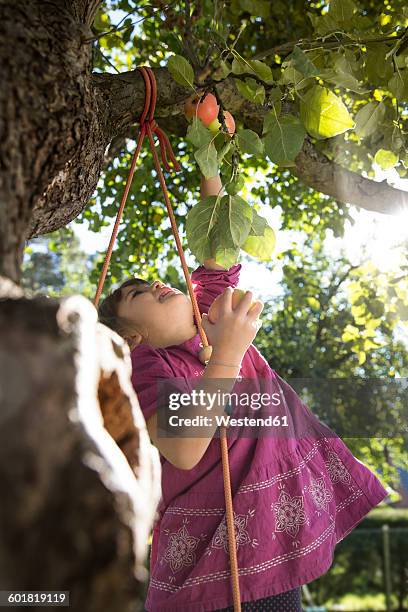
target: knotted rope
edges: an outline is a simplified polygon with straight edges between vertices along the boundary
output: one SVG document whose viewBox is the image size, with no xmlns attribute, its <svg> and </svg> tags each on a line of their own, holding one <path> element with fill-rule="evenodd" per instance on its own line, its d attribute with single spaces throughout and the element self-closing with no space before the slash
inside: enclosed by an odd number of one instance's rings
<svg viewBox="0 0 408 612">
<path fill-rule="evenodd" d="M 104 261 L 93 303 L 97 307 L 101 295 L 119 226 L 130 189 L 137 161 L 145 136 L 148 136 L 156 170 L 158 175 L 171 225 L 193 309 L 195 319 L 204 350 L 209 344 L 202 324 L 201 317 L 178 231 L 174 214 L 168 193 L 167 187 L 153 137 L 154 133 L 158 137 L 163 165 L 168 172 L 172 171 L 167 159 L 168 154 L 175 170 L 180 172 L 181 168 L 174 155 L 168 137 L 155 121 L 154 116 L 157 97 L 157 85 L 153 71 L 148 67 L 138 67 L 145 81 L 145 104 L 140 120 L 140 129 L 135 152 L 133 156 L 125 187 Z M 234 612 L 241 612 L 239 580 L 233 510 L 226 431 L 226 426 L 220 426 L 220 438 L 227 528 L 234 608 Z"/>
</svg>

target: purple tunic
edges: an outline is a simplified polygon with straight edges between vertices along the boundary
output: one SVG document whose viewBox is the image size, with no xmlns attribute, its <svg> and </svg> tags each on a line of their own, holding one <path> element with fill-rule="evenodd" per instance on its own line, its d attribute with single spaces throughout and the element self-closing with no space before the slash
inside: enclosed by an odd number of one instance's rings
<svg viewBox="0 0 408 612">
<path fill-rule="evenodd" d="M 243 358 L 240 375 L 245 378 L 269 382 L 272 390 L 278 388 L 291 415 L 301 418 L 316 435 L 293 438 L 284 437 L 228 438 L 228 446 L 241 597 L 241 602 L 252 601 L 284 592 L 316 579 L 330 568 L 336 543 L 346 536 L 368 512 L 386 497 L 387 492 L 373 473 L 351 454 L 347 446 L 313 415 L 288 383 L 273 370 L 252 344 Z M 226 527 L 220 440 L 214 436 L 199 463 L 191 470 L 177 469 L 160 454 L 162 469 L 162 495 L 153 532 L 149 587 L 145 607 L 150 612 L 205 612 L 233 606 Z M 191 379 L 201 376 L 204 368 L 197 356 L 200 349 L 199 334 L 182 344 L 158 350 L 143 344 L 132 351 L 132 381 L 146 420 L 156 411 L 157 379 L 180 377 Z M 237 286 L 241 265 L 237 264 L 229 270 L 208 270 L 200 266 L 192 275 L 200 311 L 207 312 L 212 301 L 228 286 Z"/>
</svg>

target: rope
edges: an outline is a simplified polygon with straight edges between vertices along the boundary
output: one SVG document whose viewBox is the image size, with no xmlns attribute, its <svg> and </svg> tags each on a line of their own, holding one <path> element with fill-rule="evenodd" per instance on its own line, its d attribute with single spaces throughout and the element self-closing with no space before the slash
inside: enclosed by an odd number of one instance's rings
<svg viewBox="0 0 408 612">
<path fill-rule="evenodd" d="M 200 313 L 186 261 L 168 191 L 155 144 L 153 134 L 157 135 L 160 147 L 162 162 L 166 170 L 170 172 L 171 168 L 167 159 L 168 154 L 175 170 L 180 172 L 181 168 L 174 155 L 168 137 L 155 121 L 154 116 L 157 97 L 157 85 L 153 71 L 148 67 L 138 67 L 145 81 L 145 104 L 140 120 L 140 130 L 136 148 L 131 164 L 125 187 L 104 261 L 93 303 L 97 307 L 102 291 L 121 219 L 131 185 L 137 161 L 144 138 L 147 134 L 150 145 L 156 170 L 158 175 L 171 225 L 192 305 L 195 319 L 202 343 L 203 348 L 209 347 L 209 343 L 202 325 Z M 234 608 L 234 612 L 241 612 L 239 579 L 232 499 L 226 431 L 226 426 L 220 426 L 220 439 L 226 511 L 226 517 L 232 585 Z"/>
</svg>

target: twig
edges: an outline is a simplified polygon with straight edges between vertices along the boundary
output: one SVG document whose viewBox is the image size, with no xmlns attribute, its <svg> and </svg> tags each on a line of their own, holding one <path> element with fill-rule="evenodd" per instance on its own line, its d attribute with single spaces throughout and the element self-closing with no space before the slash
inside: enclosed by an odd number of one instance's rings
<svg viewBox="0 0 408 612">
<path fill-rule="evenodd" d="M 214 85 L 212 89 L 219 105 L 219 109 L 218 118 L 222 119 L 220 120 L 223 130 L 227 134 L 229 134 L 228 128 L 225 121 L 224 111 L 224 107 L 221 99 L 218 92 L 216 85 Z"/>
<path fill-rule="evenodd" d="M 104 55 L 100 47 L 99 46 L 95 46 L 95 47 L 102 57 L 116 72 L 120 74 L 120 72 L 115 66 L 109 59 L 108 57 Z"/>
<path fill-rule="evenodd" d="M 177 0 L 173 0 L 173 1 L 162 7 L 145 7 L 148 8 L 152 8 L 153 10 L 152 14 L 146 15 L 138 20 L 137 20 L 126 26 L 120 27 L 120 24 L 130 15 L 135 12 L 136 8 L 123 17 L 120 21 L 114 28 L 110 30 L 97 35 L 97 36 L 85 39 L 84 39 L 83 43 L 89 43 L 98 40 L 103 37 L 109 35 L 118 31 L 125 31 L 144 21 L 146 19 L 150 17 L 156 12 L 164 11 L 171 7 Z"/>
<path fill-rule="evenodd" d="M 200 68 L 200 64 L 199 60 L 192 43 L 194 36 L 192 32 L 191 9 L 190 0 L 185 0 L 185 26 L 184 30 L 185 36 L 185 41 L 183 44 L 183 49 L 188 56 L 195 69 L 197 70 Z"/>
<path fill-rule="evenodd" d="M 324 323 L 326 320 L 325 312 L 326 313 L 329 306 L 330 301 L 336 294 L 342 284 L 348 277 L 351 272 L 359 267 L 359 265 L 350 265 L 346 271 L 340 276 L 336 284 L 331 286 L 326 296 L 324 296 L 324 301 L 319 299 L 321 306 L 316 332 L 315 338 L 315 342 L 318 343 L 321 337 L 322 332 L 324 327 Z"/>
<path fill-rule="evenodd" d="M 278 54 L 282 55 L 293 51 L 294 46 L 304 47 L 302 45 L 314 45 L 316 46 L 306 47 L 305 50 L 313 50 L 319 48 L 335 48 L 339 46 L 339 42 L 326 42 L 319 39 L 313 40 L 306 40 L 300 39 L 297 41 L 291 41 L 263 51 L 251 58 L 260 60 L 271 55 Z M 348 43 L 342 42 L 340 46 L 352 46 L 356 45 L 359 46 L 367 44 L 394 41 L 404 37 L 405 32 L 399 35 L 393 36 L 378 37 L 370 39 L 366 39 L 354 41 Z"/>
<path fill-rule="evenodd" d="M 257 82 L 265 87 L 265 89 L 273 89 L 277 85 L 274 83 L 267 83 L 263 80 L 252 73 L 244 73 L 238 74 L 230 73 L 223 79 L 217 80 L 213 79 L 209 79 L 199 84 L 201 88 L 202 87 L 210 87 L 215 86 L 223 82 L 230 77 L 236 79 L 252 78 Z"/>
</svg>

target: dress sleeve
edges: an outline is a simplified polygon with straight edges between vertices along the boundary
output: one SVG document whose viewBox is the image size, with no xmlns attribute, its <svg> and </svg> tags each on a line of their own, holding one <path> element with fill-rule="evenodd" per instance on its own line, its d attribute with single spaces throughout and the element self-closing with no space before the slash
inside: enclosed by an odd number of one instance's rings
<svg viewBox="0 0 408 612">
<path fill-rule="evenodd" d="M 223 292 L 226 287 L 236 287 L 238 283 L 241 268 L 241 264 L 236 264 L 228 270 L 210 269 L 200 266 L 193 272 L 191 276 L 194 286 L 194 290 L 201 313 L 207 313 L 210 306 L 214 299 Z"/>
<path fill-rule="evenodd" d="M 159 391 L 158 384 L 160 380 L 173 378 L 174 374 L 170 366 L 156 349 L 144 345 L 133 350 L 131 354 L 132 366 L 132 374 L 131 378 L 132 384 L 136 392 L 142 412 L 146 421 L 159 409 L 158 402 Z"/>
</svg>

